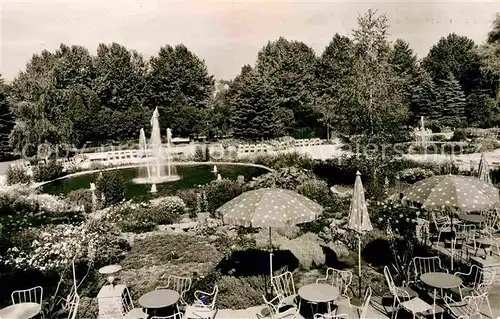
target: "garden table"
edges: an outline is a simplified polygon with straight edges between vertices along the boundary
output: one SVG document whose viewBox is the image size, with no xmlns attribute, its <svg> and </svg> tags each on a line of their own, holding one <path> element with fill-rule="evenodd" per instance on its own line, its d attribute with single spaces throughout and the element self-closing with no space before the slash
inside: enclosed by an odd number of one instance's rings
<svg viewBox="0 0 500 319">
<path fill-rule="evenodd" d="M 436 301 L 437 289 L 448 289 L 455 288 L 459 287 L 462 283 L 462 279 L 454 275 L 443 272 L 428 272 L 420 276 L 420 280 L 427 285 L 434 288 L 433 303 L 433 318 L 436 318 L 435 314 L 436 310 Z M 442 312 L 441 315 L 442 318 Z"/>
<path fill-rule="evenodd" d="M 474 224 L 479 224 L 486 221 L 486 217 L 482 215 L 470 214 L 461 214 L 459 215 L 458 216 L 459 220 Z"/>
<path fill-rule="evenodd" d="M 328 284 L 314 283 L 312 284 L 306 285 L 302 287 L 298 290 L 298 294 L 300 298 L 310 302 L 317 303 L 327 303 L 328 314 L 331 314 L 331 302 L 332 302 L 339 297 L 340 293 L 339 289 L 336 287 Z M 299 311 L 300 309 L 300 303 L 299 305 Z"/>
<path fill-rule="evenodd" d="M 0 319 L 29 319 L 34 317 L 38 315 L 41 311 L 41 305 L 37 303 L 29 302 L 14 304 L 0 310 Z"/>
<path fill-rule="evenodd" d="M 148 309 L 156 310 L 172 306 L 172 305 L 176 305 L 180 298 L 180 294 L 176 291 L 168 289 L 159 289 L 147 293 L 140 297 L 138 302 L 143 308 Z"/>
</svg>

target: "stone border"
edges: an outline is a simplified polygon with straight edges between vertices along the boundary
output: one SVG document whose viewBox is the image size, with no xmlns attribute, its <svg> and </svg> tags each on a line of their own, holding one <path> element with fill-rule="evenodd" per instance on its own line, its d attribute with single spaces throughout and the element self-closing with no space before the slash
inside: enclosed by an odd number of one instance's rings
<svg viewBox="0 0 500 319">
<path fill-rule="evenodd" d="M 49 183 L 59 180 L 61 180 L 78 176 L 106 171 L 134 168 L 139 168 L 147 165 L 136 165 L 128 165 L 112 167 L 105 168 L 92 170 L 82 171 L 70 174 L 48 181 L 34 183 L 29 186 L 32 188 L 38 188 Z M 169 164 L 173 165 L 184 166 L 207 165 L 224 165 L 247 166 L 254 167 L 263 169 L 272 172 L 275 170 L 263 165 L 251 163 L 231 162 L 215 162 L 211 161 L 207 162 L 199 162 L 191 161 L 189 162 L 173 162 Z"/>
</svg>

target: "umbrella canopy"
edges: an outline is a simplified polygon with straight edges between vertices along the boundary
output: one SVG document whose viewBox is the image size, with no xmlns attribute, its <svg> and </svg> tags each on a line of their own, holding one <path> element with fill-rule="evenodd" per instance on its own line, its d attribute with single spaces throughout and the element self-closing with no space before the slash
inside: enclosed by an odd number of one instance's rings
<svg viewBox="0 0 500 319">
<path fill-rule="evenodd" d="M 494 186 L 475 177 L 456 175 L 438 175 L 422 180 L 414 184 L 405 191 L 405 199 L 411 202 L 415 202 L 421 205 L 423 209 L 432 210 L 441 210 L 446 208 L 458 210 L 465 212 L 487 210 L 492 208 L 500 202 L 499 190 Z"/>
<path fill-rule="evenodd" d="M 483 152 L 479 165 L 478 172 L 478 178 L 488 183 L 491 183 L 491 179 L 489 170 L 489 166 L 484 154 Z"/>
<path fill-rule="evenodd" d="M 256 227 L 280 227 L 314 221 L 323 212 L 323 207 L 308 198 L 293 191 L 274 188 L 264 188 L 246 192 L 228 202 L 216 210 L 226 224 Z"/>
<path fill-rule="evenodd" d="M 362 184 L 360 171 L 357 171 L 354 187 L 353 195 L 350 206 L 350 212 L 347 227 L 359 233 L 370 231 L 373 229 L 369 216 L 365 199 L 364 189 Z"/>
</svg>

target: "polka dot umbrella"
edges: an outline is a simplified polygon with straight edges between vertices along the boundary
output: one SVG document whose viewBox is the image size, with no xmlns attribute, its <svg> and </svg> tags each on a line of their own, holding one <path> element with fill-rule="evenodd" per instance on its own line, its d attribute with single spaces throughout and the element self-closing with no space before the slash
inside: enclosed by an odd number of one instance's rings
<svg viewBox="0 0 500 319">
<path fill-rule="evenodd" d="M 216 214 L 222 219 L 225 224 L 245 226 L 246 227 L 265 227 L 269 228 L 269 237 L 271 248 L 271 227 L 281 227 L 314 221 L 323 212 L 323 207 L 310 199 L 293 191 L 289 190 L 273 188 L 263 188 L 246 192 L 226 203 L 216 210 Z M 272 277 L 272 251 L 270 254 L 270 272 Z"/>
<path fill-rule="evenodd" d="M 439 210 L 448 209 L 466 212 L 487 210 L 492 208 L 500 203 L 500 199 L 499 190 L 491 184 L 475 177 L 456 175 L 438 175 L 422 180 L 414 184 L 404 192 L 405 198 L 408 202 L 414 202 L 418 204 L 423 208 L 427 210 Z"/>
</svg>

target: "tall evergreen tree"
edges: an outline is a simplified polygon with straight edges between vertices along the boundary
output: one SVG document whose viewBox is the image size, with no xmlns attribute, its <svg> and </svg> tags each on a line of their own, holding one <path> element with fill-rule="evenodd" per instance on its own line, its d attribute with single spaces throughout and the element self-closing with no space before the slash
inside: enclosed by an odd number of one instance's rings
<svg viewBox="0 0 500 319">
<path fill-rule="evenodd" d="M 413 88 L 411 100 L 411 105 L 410 109 L 412 114 L 413 124 L 417 124 L 420 119 L 423 115 L 426 119 L 433 120 L 437 120 L 440 118 L 441 114 L 437 104 L 438 103 L 439 95 L 437 88 L 433 80 L 430 75 L 426 72 L 422 70 L 419 76 L 421 80 L 419 84 Z"/>
<path fill-rule="evenodd" d="M 440 121 L 442 126 L 455 127 L 460 127 L 465 121 L 466 96 L 462 90 L 460 84 L 450 72 L 448 78 L 440 81 L 438 91 L 439 92 L 438 107 L 440 111 Z"/>
</svg>

